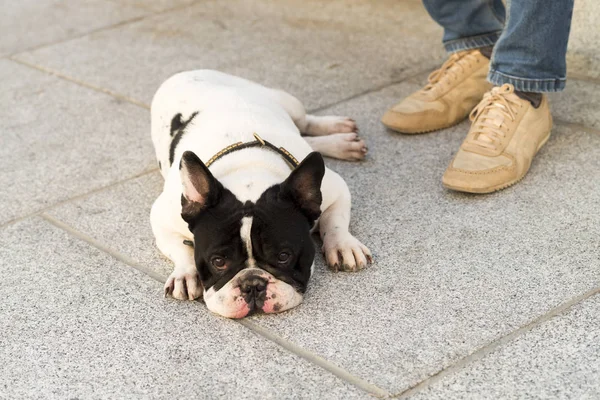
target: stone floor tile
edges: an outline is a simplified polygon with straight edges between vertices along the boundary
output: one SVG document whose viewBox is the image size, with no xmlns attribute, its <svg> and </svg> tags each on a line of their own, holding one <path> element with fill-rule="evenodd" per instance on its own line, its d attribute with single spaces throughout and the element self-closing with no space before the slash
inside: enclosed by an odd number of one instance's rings
<svg viewBox="0 0 600 400">
<path fill-rule="evenodd" d="M 18 1 L 8 1 L 3 3 L 0 15 L 0 26 L 2 30 L 0 37 L 0 56 L 24 51 L 34 47 L 49 44 L 105 27 L 148 14 L 147 11 L 125 4 L 100 0 L 89 0 L 85 1 L 71 0 L 64 1 L 50 0 L 20 0 Z"/>
<path fill-rule="evenodd" d="M 395 1 L 373 2 L 366 0 L 320 2 L 295 0 L 286 3 L 285 8 L 268 1 L 204 1 L 179 11 L 158 15 L 138 22 L 20 55 L 19 59 L 46 67 L 82 81 L 120 93 L 148 104 L 160 83 L 174 73 L 188 69 L 210 68 L 236 74 L 270 86 L 283 88 L 299 97 L 309 109 L 323 106 L 434 66 L 444 57 L 440 41 L 441 29 L 432 22 L 420 3 Z"/>
<path fill-rule="evenodd" d="M 430 387 L 409 398 L 416 400 L 459 399 L 600 399 L 600 325 L 597 318 L 600 313 L 600 295 L 597 295 L 575 306 L 565 314 L 553 318 L 475 362 L 435 383 Z"/>
<path fill-rule="evenodd" d="M 138 107 L 7 60 L 0 60 L 0 81 L 4 82 L 0 95 L 0 129 L 2 133 L 2 145 L 0 151 L 0 224 L 72 197 L 155 168 L 154 152 L 151 145 L 148 112 Z"/>
<path fill-rule="evenodd" d="M 195 302 L 181 302 L 162 298 L 162 284 L 117 261 L 38 218 L 34 218 L 0 229 L 0 270 L 2 274 L 0 317 L 0 398 L 129 398 L 263 398 L 267 399 L 318 398 L 370 398 L 365 393 L 257 335 L 233 321 L 213 316 Z"/>
</svg>

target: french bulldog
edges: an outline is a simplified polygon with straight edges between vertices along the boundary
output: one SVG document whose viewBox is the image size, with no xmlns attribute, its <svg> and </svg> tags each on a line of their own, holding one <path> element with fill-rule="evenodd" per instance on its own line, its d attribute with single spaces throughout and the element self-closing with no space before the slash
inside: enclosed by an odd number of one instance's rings
<svg viewBox="0 0 600 400">
<path fill-rule="evenodd" d="M 247 80 L 212 70 L 197 70 L 176 74 L 163 83 L 154 96 L 151 107 L 151 132 L 160 171 L 165 180 L 163 190 L 151 208 L 151 224 L 158 249 L 174 263 L 174 269 L 165 284 L 165 294 L 181 300 L 192 300 L 203 296 L 208 310 L 228 318 L 241 318 L 255 312 L 274 313 L 292 308 L 301 303 L 314 267 L 315 248 L 310 234 L 318 227 L 323 243 L 322 249 L 327 265 L 335 271 L 358 271 L 372 261 L 370 250 L 349 233 L 351 199 L 348 187 L 340 175 L 325 167 L 322 155 L 349 160 L 363 160 L 367 151 L 365 144 L 358 136 L 355 122 L 347 117 L 307 115 L 301 102 L 286 92 L 268 88 Z"/>
</svg>

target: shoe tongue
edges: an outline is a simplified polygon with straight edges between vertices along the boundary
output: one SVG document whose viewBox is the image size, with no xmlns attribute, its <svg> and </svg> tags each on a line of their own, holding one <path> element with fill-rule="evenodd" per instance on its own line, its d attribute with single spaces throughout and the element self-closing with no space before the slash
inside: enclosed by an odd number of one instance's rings
<svg viewBox="0 0 600 400">
<path fill-rule="evenodd" d="M 505 93 L 504 95 L 510 102 L 517 103 L 524 101 L 514 92 L 510 92 L 512 93 Z"/>
<path fill-rule="evenodd" d="M 500 127 L 504 121 L 506 117 L 504 113 L 508 112 L 505 105 L 496 103 L 492 106 L 490 108 L 485 115 L 486 120 L 490 123 L 494 124 L 495 126 Z"/>
</svg>

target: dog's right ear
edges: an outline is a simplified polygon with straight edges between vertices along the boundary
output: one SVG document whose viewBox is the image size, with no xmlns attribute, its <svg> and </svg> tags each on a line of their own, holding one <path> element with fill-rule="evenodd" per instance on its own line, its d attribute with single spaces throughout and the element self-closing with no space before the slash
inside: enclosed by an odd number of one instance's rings
<svg viewBox="0 0 600 400">
<path fill-rule="evenodd" d="M 212 174 L 202 161 L 192 151 L 185 151 L 182 156 L 180 164 L 180 173 L 182 184 L 182 196 L 181 200 L 182 206 L 182 218 L 188 223 L 203 210 L 217 203 L 221 195 L 222 186 Z"/>
<path fill-rule="evenodd" d="M 321 186 L 325 171 L 324 161 L 320 153 L 316 152 L 311 152 L 291 173 L 287 179 L 280 184 L 280 197 L 292 199 L 309 220 L 311 224 L 318 218 L 321 213 L 320 207 L 322 202 L 322 197 Z"/>
</svg>

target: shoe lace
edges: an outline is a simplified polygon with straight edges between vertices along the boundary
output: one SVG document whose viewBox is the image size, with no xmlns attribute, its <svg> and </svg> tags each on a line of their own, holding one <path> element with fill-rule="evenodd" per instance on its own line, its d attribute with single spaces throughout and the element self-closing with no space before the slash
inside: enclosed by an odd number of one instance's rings
<svg viewBox="0 0 600 400">
<path fill-rule="evenodd" d="M 428 77 L 428 83 L 423 90 L 429 90 L 433 88 L 440 83 L 442 79 L 450 74 L 455 78 L 459 77 L 458 76 L 455 66 L 459 66 L 463 72 L 465 68 L 458 62 L 465 57 L 466 53 L 454 53 L 444 62 L 440 68 L 432 72 Z"/>
<path fill-rule="evenodd" d="M 514 87 L 509 84 L 505 84 L 500 87 L 495 87 L 489 92 L 485 94 L 482 100 L 470 113 L 469 118 L 473 123 L 472 132 L 474 135 L 473 143 L 489 149 L 496 150 L 498 144 L 505 138 L 509 128 L 505 122 L 507 120 L 513 121 L 517 118 L 516 107 L 522 106 L 514 100 L 510 98 L 510 94 L 514 92 Z"/>
</svg>

